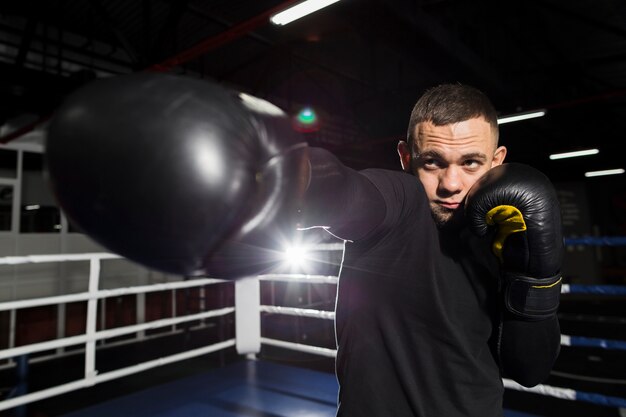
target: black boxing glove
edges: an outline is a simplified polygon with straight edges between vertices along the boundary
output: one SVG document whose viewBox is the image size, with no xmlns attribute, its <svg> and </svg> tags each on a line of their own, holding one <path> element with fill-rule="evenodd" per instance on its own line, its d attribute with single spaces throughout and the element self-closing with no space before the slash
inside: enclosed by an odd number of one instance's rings
<svg viewBox="0 0 626 417">
<path fill-rule="evenodd" d="M 227 89 L 209 81 L 163 74 L 142 73 L 114 77 L 93 82 L 71 95 L 55 113 L 48 127 L 45 153 L 46 171 L 55 196 L 71 222 L 106 248 L 140 264 L 161 271 L 189 276 L 208 275 L 232 278 L 259 272 L 277 257 L 267 256 L 281 251 L 272 240 L 281 231 L 296 229 L 298 211 L 306 185 L 308 168 L 306 143 L 291 127 L 290 119 L 278 108 L 266 101 Z M 233 263 L 233 246 L 247 249 L 248 257 L 241 251 Z M 252 259 L 265 265 L 251 265 Z"/>
<path fill-rule="evenodd" d="M 491 228 L 497 228 L 492 248 L 494 253 L 500 260 L 502 271 L 502 291 L 506 310 L 516 317 L 526 320 L 541 320 L 554 317 L 558 309 L 561 287 L 561 277 L 560 273 L 564 249 L 559 201 L 552 184 L 544 174 L 529 166 L 516 163 L 508 163 L 493 168 L 480 178 L 467 194 L 465 204 L 466 215 L 470 225 L 476 234 L 483 237 Z"/>
</svg>

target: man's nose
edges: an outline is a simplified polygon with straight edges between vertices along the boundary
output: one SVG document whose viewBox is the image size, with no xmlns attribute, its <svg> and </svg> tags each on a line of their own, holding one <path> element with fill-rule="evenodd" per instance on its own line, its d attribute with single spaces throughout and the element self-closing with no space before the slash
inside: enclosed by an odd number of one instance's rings
<svg viewBox="0 0 626 417">
<path fill-rule="evenodd" d="M 453 166 L 450 166 L 445 169 L 442 172 L 439 179 L 439 185 L 438 189 L 440 194 L 445 195 L 452 195 L 461 192 L 463 188 L 463 184 L 461 172 L 458 168 Z"/>
</svg>

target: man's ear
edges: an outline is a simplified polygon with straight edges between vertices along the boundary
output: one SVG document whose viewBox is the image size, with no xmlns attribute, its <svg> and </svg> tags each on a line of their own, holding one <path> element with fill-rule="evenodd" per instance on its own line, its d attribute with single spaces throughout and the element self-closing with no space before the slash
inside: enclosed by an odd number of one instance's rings
<svg viewBox="0 0 626 417">
<path fill-rule="evenodd" d="M 411 153 L 409 144 L 405 141 L 399 141 L 397 147 L 397 151 L 400 158 L 400 161 L 403 171 L 411 173 Z"/>
<path fill-rule="evenodd" d="M 507 148 L 503 146 L 499 146 L 496 150 L 494 154 L 494 157 L 492 161 L 492 168 L 496 166 L 500 165 L 503 163 L 507 153 Z"/>
</svg>

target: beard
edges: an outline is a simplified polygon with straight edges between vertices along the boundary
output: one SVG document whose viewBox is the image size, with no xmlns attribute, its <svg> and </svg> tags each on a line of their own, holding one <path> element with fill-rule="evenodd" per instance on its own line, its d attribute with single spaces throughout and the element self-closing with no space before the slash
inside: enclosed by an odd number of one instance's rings
<svg viewBox="0 0 626 417">
<path fill-rule="evenodd" d="M 438 228 L 456 228 L 462 224 L 463 212 L 463 208 L 452 209 L 446 208 L 434 203 L 430 203 L 431 212 L 432 216 Z"/>
</svg>

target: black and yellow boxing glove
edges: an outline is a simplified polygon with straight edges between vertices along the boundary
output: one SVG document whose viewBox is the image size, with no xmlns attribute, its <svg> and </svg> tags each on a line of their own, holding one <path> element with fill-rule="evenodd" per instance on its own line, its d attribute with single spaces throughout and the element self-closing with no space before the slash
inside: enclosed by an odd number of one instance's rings
<svg viewBox="0 0 626 417">
<path fill-rule="evenodd" d="M 547 319 L 555 316 L 559 305 L 562 278 L 560 274 L 564 249 L 559 201 L 555 190 L 549 179 L 541 172 L 527 165 L 516 163 L 508 163 L 493 168 L 480 178 L 467 194 L 465 206 L 466 215 L 470 225 L 475 233 L 482 236 L 491 229 L 496 228 L 492 250 L 499 259 L 502 267 L 502 291 L 505 310 L 519 319 L 532 321 Z"/>
</svg>

